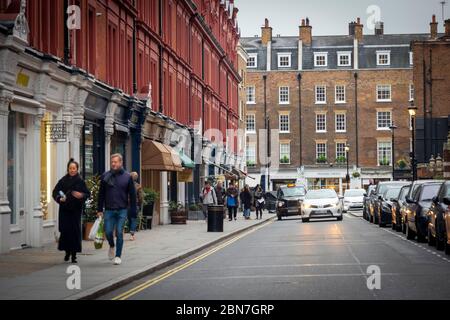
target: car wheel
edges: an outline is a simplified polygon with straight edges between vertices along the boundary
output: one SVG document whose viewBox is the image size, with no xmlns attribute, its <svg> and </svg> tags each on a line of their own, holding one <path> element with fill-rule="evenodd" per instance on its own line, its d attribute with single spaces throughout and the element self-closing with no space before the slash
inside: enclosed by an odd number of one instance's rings
<svg viewBox="0 0 450 320">
<path fill-rule="evenodd" d="M 342 215 L 338 217 L 337 216 L 337 221 L 343 221 L 343 215 Z"/>
<path fill-rule="evenodd" d="M 437 241 L 436 240 L 435 236 L 434 238 L 433 236 L 430 228 L 428 228 L 428 236 L 427 234 L 428 240 L 428 245 L 431 246 L 435 246 Z"/>
<path fill-rule="evenodd" d="M 404 224 L 406 225 L 406 236 L 408 240 L 412 240 L 414 239 L 416 235 L 414 231 L 411 230 L 408 223 Z"/>
<path fill-rule="evenodd" d="M 440 251 L 444 250 L 445 248 L 445 242 L 439 238 L 439 234 L 436 234 L 435 242 L 436 246 L 436 249 Z"/>
<path fill-rule="evenodd" d="M 308 218 L 302 218 L 302 222 L 305 223 L 307 223 L 311 220 Z"/>
</svg>

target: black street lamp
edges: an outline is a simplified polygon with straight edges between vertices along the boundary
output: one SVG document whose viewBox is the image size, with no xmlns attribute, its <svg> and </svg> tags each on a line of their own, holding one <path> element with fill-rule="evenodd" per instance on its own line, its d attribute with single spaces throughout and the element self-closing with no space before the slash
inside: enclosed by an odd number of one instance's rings
<svg viewBox="0 0 450 320">
<path fill-rule="evenodd" d="M 345 148 L 346 156 L 346 160 L 347 172 L 346 177 L 347 189 L 350 189 L 350 183 L 349 166 L 349 156 L 350 146 L 347 144 Z"/>
<path fill-rule="evenodd" d="M 411 104 L 408 110 L 411 117 L 411 121 L 412 139 L 412 150 L 411 155 L 412 175 L 412 181 L 416 181 L 417 179 L 417 167 L 415 155 L 415 129 L 416 115 L 418 108 L 413 105 L 412 101 Z"/>
<path fill-rule="evenodd" d="M 394 182 L 395 180 L 395 149 L 394 145 L 395 141 L 395 131 L 398 127 L 392 122 L 391 126 L 388 128 L 391 130 L 392 134 L 391 150 L 392 152 L 392 178 Z"/>
</svg>

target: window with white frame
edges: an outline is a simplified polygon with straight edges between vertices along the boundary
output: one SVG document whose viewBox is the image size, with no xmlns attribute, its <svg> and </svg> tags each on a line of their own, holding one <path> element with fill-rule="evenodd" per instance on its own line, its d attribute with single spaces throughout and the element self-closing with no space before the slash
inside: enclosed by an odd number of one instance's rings
<svg viewBox="0 0 450 320">
<path fill-rule="evenodd" d="M 321 85 L 315 87 L 315 96 L 316 104 L 326 104 L 326 86 Z"/>
<path fill-rule="evenodd" d="M 346 146 L 347 144 L 344 142 L 337 142 L 336 145 L 336 162 L 340 162 L 345 159 L 345 160 L 347 159 Z"/>
<path fill-rule="evenodd" d="M 346 132 L 346 114 L 344 113 L 336 113 L 335 117 L 336 127 L 336 132 Z"/>
<path fill-rule="evenodd" d="M 413 65 L 413 52 L 409 52 L 409 61 L 410 65 Z"/>
<path fill-rule="evenodd" d="M 247 114 L 246 117 L 246 132 L 249 133 L 256 133 L 256 125 L 255 114 Z"/>
<path fill-rule="evenodd" d="M 256 146 L 251 144 L 248 144 L 246 148 L 246 158 L 247 166 L 250 167 L 254 167 L 256 164 Z"/>
<path fill-rule="evenodd" d="M 327 159 L 327 144 L 324 142 L 317 142 L 316 145 L 316 156 L 317 162 L 322 162 Z"/>
<path fill-rule="evenodd" d="M 392 100 L 391 85 L 377 85 L 377 102 L 391 102 Z"/>
<path fill-rule="evenodd" d="M 414 94 L 415 96 L 414 86 L 415 85 L 411 84 L 409 86 L 409 101 L 414 101 Z"/>
<path fill-rule="evenodd" d="M 327 67 L 328 53 L 324 52 L 315 52 L 314 55 L 314 66 L 317 67 Z"/>
<path fill-rule="evenodd" d="M 255 86 L 248 86 L 247 89 L 247 104 L 255 104 L 256 102 L 255 90 Z"/>
<path fill-rule="evenodd" d="M 378 165 L 384 166 L 388 166 L 391 165 L 392 157 L 392 145 L 391 141 L 378 141 L 377 151 L 378 157 Z"/>
<path fill-rule="evenodd" d="M 377 114 L 377 129 L 380 130 L 388 130 L 392 123 L 392 115 L 391 111 L 378 111 Z"/>
<path fill-rule="evenodd" d="M 336 86 L 335 87 L 335 103 L 345 103 L 346 101 L 346 89 L 344 85 L 338 85 Z"/>
<path fill-rule="evenodd" d="M 377 65 L 380 66 L 385 66 L 390 65 L 390 51 L 377 51 Z"/>
<path fill-rule="evenodd" d="M 317 113 L 319 114 L 316 114 L 316 132 L 321 133 L 328 131 L 326 129 L 327 124 L 326 123 L 326 114 L 321 113 Z"/>
<path fill-rule="evenodd" d="M 289 87 L 285 86 L 281 86 L 283 87 L 279 87 L 279 104 L 289 104 Z"/>
<path fill-rule="evenodd" d="M 290 143 L 280 143 L 280 163 L 283 164 L 290 164 Z"/>
<path fill-rule="evenodd" d="M 247 60 L 247 68 L 257 68 L 257 54 L 249 54 L 249 56 Z"/>
<path fill-rule="evenodd" d="M 287 114 L 280 114 L 279 117 L 279 129 L 280 133 L 289 133 L 290 131 L 289 115 Z"/>
<path fill-rule="evenodd" d="M 338 66 L 351 66 L 351 52 L 338 52 L 337 54 Z"/>
<path fill-rule="evenodd" d="M 278 56 L 278 67 L 281 68 L 287 68 L 291 67 L 291 54 L 289 53 L 279 53 Z"/>
</svg>

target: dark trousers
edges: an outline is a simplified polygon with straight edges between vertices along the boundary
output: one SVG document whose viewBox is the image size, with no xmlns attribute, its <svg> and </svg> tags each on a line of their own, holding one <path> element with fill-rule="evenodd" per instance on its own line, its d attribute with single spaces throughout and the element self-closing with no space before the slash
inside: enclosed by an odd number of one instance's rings
<svg viewBox="0 0 450 320">
<path fill-rule="evenodd" d="M 233 218 L 233 211 L 234 213 L 234 217 L 236 220 L 237 216 L 237 207 L 228 207 L 228 208 L 229 219 L 232 220 Z"/>
<path fill-rule="evenodd" d="M 263 207 L 261 206 L 256 206 L 256 216 L 257 218 L 260 217 L 262 218 L 263 211 Z M 259 212 L 259 216 L 258 214 Z"/>
</svg>

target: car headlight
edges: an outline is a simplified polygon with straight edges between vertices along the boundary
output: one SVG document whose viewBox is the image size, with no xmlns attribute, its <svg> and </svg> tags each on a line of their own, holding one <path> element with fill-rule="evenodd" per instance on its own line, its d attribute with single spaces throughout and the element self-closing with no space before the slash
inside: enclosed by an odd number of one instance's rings
<svg viewBox="0 0 450 320">
<path fill-rule="evenodd" d="M 303 208 L 306 209 L 310 209 L 311 208 L 311 204 L 303 204 Z"/>
<path fill-rule="evenodd" d="M 285 204 L 285 202 L 283 201 L 279 201 L 278 203 L 278 207 L 280 207 L 280 208 L 284 206 Z"/>
</svg>

